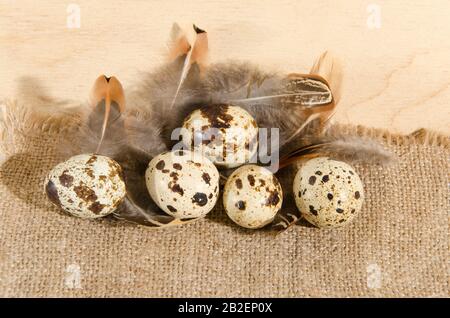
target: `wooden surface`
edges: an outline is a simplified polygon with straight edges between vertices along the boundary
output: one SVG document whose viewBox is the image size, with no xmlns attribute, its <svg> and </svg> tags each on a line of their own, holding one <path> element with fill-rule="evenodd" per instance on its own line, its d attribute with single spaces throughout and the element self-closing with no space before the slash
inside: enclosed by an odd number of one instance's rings
<svg viewBox="0 0 450 318">
<path fill-rule="evenodd" d="M 163 61 L 165 46 L 172 23 L 176 21 L 188 29 L 193 22 L 209 32 L 211 62 L 232 58 L 254 61 L 269 69 L 278 69 L 288 72 L 306 72 L 323 50 L 331 50 L 345 62 L 345 78 L 343 95 L 335 121 L 388 128 L 394 131 L 408 133 L 422 126 L 450 134 L 450 23 L 450 0 L 409 1 L 405 0 L 388 1 L 326 0 L 310 1 L 288 0 L 256 1 L 222 1 L 212 0 L 190 1 L 99 1 L 73 0 L 80 8 L 80 28 L 67 28 L 67 19 L 74 11 L 66 12 L 71 1 L 0 0 L 0 97 L 14 97 L 33 88 L 22 89 L 28 77 L 35 77 L 35 82 L 45 87 L 45 94 L 66 99 L 85 100 L 91 84 L 100 73 L 116 75 L 127 88 L 139 81 L 139 75 Z"/>
</svg>

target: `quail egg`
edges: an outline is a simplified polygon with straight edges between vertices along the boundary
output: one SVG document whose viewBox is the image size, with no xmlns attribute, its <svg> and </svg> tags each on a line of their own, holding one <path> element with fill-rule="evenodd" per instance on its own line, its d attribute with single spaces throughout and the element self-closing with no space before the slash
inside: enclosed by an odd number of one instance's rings
<svg viewBox="0 0 450 318">
<path fill-rule="evenodd" d="M 255 154 L 257 150 L 258 127 L 256 122 L 252 116 L 246 111 L 238 106 L 224 105 L 213 105 L 193 111 L 184 121 L 181 134 L 185 145 L 190 149 L 201 153 L 210 159 L 215 164 L 220 167 L 227 168 L 233 168 L 241 165 L 249 161 Z"/>
<path fill-rule="evenodd" d="M 126 189 L 122 174 L 122 169 L 119 164 L 110 158 L 95 154 L 82 154 L 70 158 L 66 161 L 59 164 L 50 171 L 45 183 L 45 191 L 50 201 L 67 212 L 75 216 L 83 218 L 98 218 L 112 213 L 122 201 L 126 194 Z"/>
<path fill-rule="evenodd" d="M 229 217 L 240 226 L 251 229 L 255 229 L 260 228 L 272 222 L 275 216 L 282 206 L 282 199 L 283 197 L 281 185 L 275 176 L 266 168 L 255 165 L 245 165 L 235 170 L 226 181 L 223 197 L 224 208 Z"/>
<path fill-rule="evenodd" d="M 299 170 L 294 178 L 293 189 L 296 204 L 299 210 L 307 221 L 320 228 L 341 226 L 351 221 L 360 210 L 364 199 L 363 185 L 359 177 L 352 167 L 346 163 L 323 157 L 308 160 Z"/>
<path fill-rule="evenodd" d="M 213 209 L 217 200 L 219 192 L 219 174 L 217 169 L 210 160 L 196 153 L 185 150 L 175 150 L 175 151 L 163 153 L 153 158 L 148 165 L 145 176 L 147 188 L 154 202 L 165 212 L 177 218 L 181 219 L 202 217 Z"/>
</svg>

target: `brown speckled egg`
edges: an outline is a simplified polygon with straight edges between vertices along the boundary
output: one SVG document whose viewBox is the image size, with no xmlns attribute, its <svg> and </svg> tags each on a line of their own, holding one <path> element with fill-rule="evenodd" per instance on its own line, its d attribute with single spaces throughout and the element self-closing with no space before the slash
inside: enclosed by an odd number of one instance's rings
<svg viewBox="0 0 450 318">
<path fill-rule="evenodd" d="M 297 207 L 307 221 L 320 228 L 333 227 L 338 227 L 350 222 L 360 210 L 364 199 L 363 185 L 359 177 L 352 167 L 344 162 L 332 160 L 325 157 L 318 157 L 310 160 L 304 163 L 295 176 L 293 186 L 293 191 Z"/>
<path fill-rule="evenodd" d="M 202 108 L 194 111 L 184 120 L 182 134 L 183 141 L 190 149 L 203 154 L 219 167 L 230 168 L 236 167 L 249 161 L 256 152 L 257 148 L 257 144 L 258 128 L 255 120 L 248 112 L 241 108 L 236 106 L 222 105 L 213 105 L 208 107 Z"/>
<path fill-rule="evenodd" d="M 213 209 L 217 200 L 219 193 L 219 174 L 217 169 L 211 161 L 199 154 L 184 150 L 175 150 L 175 151 L 163 153 L 153 158 L 149 164 L 145 174 L 147 188 L 152 198 L 157 205 L 168 214 L 180 219 L 201 217 L 205 215 Z"/>
<path fill-rule="evenodd" d="M 228 179 L 225 186 L 223 197 L 223 201 L 225 210 L 228 215 L 234 222 L 243 227 L 253 229 L 260 228 L 272 222 L 275 216 L 282 206 L 282 201 L 283 195 L 281 186 L 278 180 L 268 169 L 255 165 L 246 165 L 235 170 Z"/>
<path fill-rule="evenodd" d="M 45 191 L 50 201 L 67 212 L 75 216 L 83 218 L 98 218 L 112 213 L 122 201 L 126 194 L 125 184 L 122 175 L 122 170 L 119 164 L 110 158 L 104 156 L 93 154 L 82 154 L 70 158 L 66 161 L 59 164 L 50 171 L 45 183 Z"/>
</svg>

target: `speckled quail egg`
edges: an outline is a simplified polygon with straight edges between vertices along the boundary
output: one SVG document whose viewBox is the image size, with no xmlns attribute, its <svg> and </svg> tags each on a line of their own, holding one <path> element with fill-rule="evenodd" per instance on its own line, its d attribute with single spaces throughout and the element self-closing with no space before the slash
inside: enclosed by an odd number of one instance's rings
<svg viewBox="0 0 450 318">
<path fill-rule="evenodd" d="M 359 177 L 352 167 L 346 163 L 334 160 L 324 157 L 318 157 L 310 160 L 304 163 L 299 170 L 294 178 L 293 189 L 296 204 L 299 210 L 307 221 L 320 228 L 341 226 L 351 221 L 360 210 L 364 199 L 363 185 Z"/>
<path fill-rule="evenodd" d="M 205 215 L 213 209 L 218 198 L 219 192 L 219 174 L 217 169 L 211 161 L 200 154 L 185 150 L 177 150 L 158 155 L 151 160 L 145 174 L 147 188 L 154 202 L 165 212 L 177 218 L 181 219 L 201 217 Z"/>
<path fill-rule="evenodd" d="M 241 226 L 246 228 L 255 229 L 260 228 L 272 222 L 275 216 L 282 206 L 282 199 L 283 197 L 281 185 L 275 176 L 266 168 L 255 165 L 245 165 L 235 170 L 228 179 L 225 185 L 223 197 L 224 208 L 229 217 L 236 223 Z"/>
<path fill-rule="evenodd" d="M 191 113 L 184 121 L 181 135 L 186 146 L 190 149 L 201 153 L 210 159 L 215 164 L 220 167 L 227 168 L 233 168 L 241 165 L 247 162 L 253 157 L 257 150 L 258 127 L 253 117 L 246 111 L 238 106 L 224 105 L 214 105 L 202 108 Z"/>
<path fill-rule="evenodd" d="M 112 159 L 107 157 L 95 154 L 80 154 L 72 157 L 54 167 L 50 172 L 45 183 L 45 191 L 50 201 L 67 212 L 75 216 L 83 218 L 98 218 L 112 213 L 122 201 L 126 194 L 126 189 L 122 174 L 122 169 L 119 164 Z"/>
</svg>

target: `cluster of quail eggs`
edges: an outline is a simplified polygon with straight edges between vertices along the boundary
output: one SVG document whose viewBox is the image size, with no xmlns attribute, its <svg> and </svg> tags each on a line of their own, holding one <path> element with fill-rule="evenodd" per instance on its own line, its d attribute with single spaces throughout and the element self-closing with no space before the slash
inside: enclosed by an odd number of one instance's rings
<svg viewBox="0 0 450 318">
<path fill-rule="evenodd" d="M 219 183 L 220 175 L 217 168 L 238 168 L 228 177 L 223 190 L 223 206 L 230 219 L 240 226 L 251 229 L 261 228 L 272 222 L 281 208 L 283 201 L 283 191 L 279 182 L 274 174 L 264 167 L 248 163 L 257 151 L 258 127 L 253 117 L 246 111 L 240 107 L 228 105 L 219 105 L 195 110 L 183 121 L 182 135 L 185 149 L 175 150 L 157 155 L 149 162 L 145 175 L 145 179 L 148 191 L 154 202 L 166 213 L 178 219 L 187 219 L 203 217 L 214 208 L 219 197 Z M 45 183 L 45 191 L 51 202 L 73 215 L 83 218 L 98 218 L 112 213 L 126 197 L 126 188 L 120 165 L 110 158 L 96 154 L 81 154 L 57 165 L 49 174 Z M 294 179 L 293 190 L 297 207 L 306 220 L 318 227 L 331 227 L 340 226 L 352 220 L 361 208 L 364 197 L 362 183 L 355 171 L 348 164 L 327 158 L 319 157 L 308 161 L 301 166 Z"/>
</svg>

